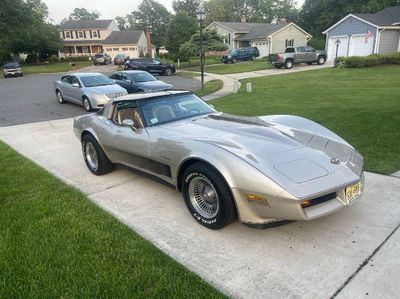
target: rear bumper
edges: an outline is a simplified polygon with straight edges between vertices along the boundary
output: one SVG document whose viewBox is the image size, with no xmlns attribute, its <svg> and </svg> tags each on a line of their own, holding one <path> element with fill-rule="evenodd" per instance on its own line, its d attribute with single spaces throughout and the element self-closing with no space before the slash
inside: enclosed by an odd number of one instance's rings
<svg viewBox="0 0 400 299">
<path fill-rule="evenodd" d="M 364 181 L 363 173 L 358 181 L 350 182 L 344 186 L 341 186 L 334 190 L 314 197 L 298 199 L 293 199 L 270 196 L 266 195 L 266 201 L 249 201 L 246 196 L 246 191 L 241 190 L 236 188 L 232 188 L 232 192 L 235 199 L 241 223 L 258 228 L 276 226 L 273 223 L 284 221 L 306 221 L 326 216 L 346 207 L 350 207 L 360 199 L 363 191 Z M 346 200 L 345 189 L 359 181 L 361 184 L 361 194 L 349 202 Z M 307 201 L 312 203 L 306 207 L 305 203 Z"/>
</svg>

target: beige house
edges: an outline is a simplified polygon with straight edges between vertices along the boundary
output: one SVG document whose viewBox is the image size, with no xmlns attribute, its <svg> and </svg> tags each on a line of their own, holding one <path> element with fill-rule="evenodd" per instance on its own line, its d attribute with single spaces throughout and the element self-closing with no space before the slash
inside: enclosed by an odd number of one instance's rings
<svg viewBox="0 0 400 299">
<path fill-rule="evenodd" d="M 103 51 L 103 42 L 112 32 L 119 31 L 117 23 L 113 20 L 110 19 L 106 20 L 70 20 L 62 24 L 59 30 L 60 38 L 64 46 L 60 56 L 78 56 L 93 55 Z"/>
<path fill-rule="evenodd" d="M 224 41 L 229 50 L 236 48 L 247 47 L 257 47 L 260 52 L 260 57 L 264 57 L 270 54 L 283 52 L 287 47 L 300 46 L 306 45 L 308 41 L 312 36 L 294 23 L 277 23 L 258 23 L 236 22 L 212 22 L 207 28 L 214 28 L 218 33 L 224 37 Z"/>
<path fill-rule="evenodd" d="M 111 33 L 103 43 L 103 47 L 104 52 L 108 54 L 113 58 L 114 58 L 116 54 L 125 54 L 132 58 L 138 58 L 141 54 L 145 54 L 148 52 L 147 45 L 147 40 L 144 31 L 138 30 L 132 31 L 115 31 Z"/>
</svg>

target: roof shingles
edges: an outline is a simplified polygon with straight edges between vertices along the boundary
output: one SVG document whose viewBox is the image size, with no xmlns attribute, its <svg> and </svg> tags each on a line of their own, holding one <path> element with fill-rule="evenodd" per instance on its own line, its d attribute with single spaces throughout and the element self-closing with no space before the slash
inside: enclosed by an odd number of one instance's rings
<svg viewBox="0 0 400 299">
<path fill-rule="evenodd" d="M 64 22 L 60 27 L 63 30 L 75 30 L 94 29 L 107 29 L 109 26 L 114 20 L 110 19 L 100 19 L 102 20 L 96 19 L 98 20 L 73 20 Z"/>
<path fill-rule="evenodd" d="M 139 30 L 133 30 L 131 31 L 114 31 L 107 37 L 103 43 L 106 45 L 107 44 L 137 44 L 142 34 L 144 34 L 143 31 Z"/>
<path fill-rule="evenodd" d="M 352 15 L 354 15 L 366 21 L 378 26 L 392 26 L 392 25 L 400 23 L 400 6 L 392 6 L 394 7 L 389 7 L 374 14 L 366 14 L 356 13 Z"/>
</svg>

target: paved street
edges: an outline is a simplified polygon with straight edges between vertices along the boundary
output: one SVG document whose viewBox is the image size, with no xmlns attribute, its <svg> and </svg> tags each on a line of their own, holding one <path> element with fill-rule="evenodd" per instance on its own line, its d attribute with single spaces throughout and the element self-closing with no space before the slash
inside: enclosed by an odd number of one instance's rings
<svg viewBox="0 0 400 299">
<path fill-rule="evenodd" d="M 63 74 L 37 74 L 35 75 L 27 75 L 21 78 L 0 79 L 0 127 L 5 126 L 49 120 L 59 119 L 72 117 L 86 113 L 81 106 L 69 103 L 61 106 L 56 100 L 53 88 L 53 81 L 61 77 Z M 194 90 L 200 88 L 200 83 L 196 80 L 189 78 L 177 76 L 168 77 L 162 76 L 159 79 L 172 84 L 179 89 L 183 89 Z M 95 71 L 110 74 L 116 67 L 112 65 L 95 67 L 91 66 L 82 70 L 87 72 Z"/>
<path fill-rule="evenodd" d="M 332 298 L 397 298 L 400 291 L 398 280 L 400 273 L 399 227 L 400 211 L 400 178 L 366 173 L 365 193 L 359 202 L 332 215 L 307 222 L 294 222 L 290 224 L 265 230 L 252 229 L 236 222 L 219 231 L 208 230 L 195 222 L 189 214 L 180 193 L 171 188 L 137 172 L 120 168 L 104 176 L 95 176 L 90 173 L 82 158 L 80 143 L 72 132 L 72 119 L 58 120 L 0 128 L 0 139 L 53 174 L 87 194 L 90 199 L 165 252 L 229 296 L 240 298 Z"/>
</svg>

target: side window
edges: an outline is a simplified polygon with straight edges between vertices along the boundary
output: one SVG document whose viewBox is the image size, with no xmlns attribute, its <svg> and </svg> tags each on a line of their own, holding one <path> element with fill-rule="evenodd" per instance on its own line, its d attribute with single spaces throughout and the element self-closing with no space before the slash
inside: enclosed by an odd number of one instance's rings
<svg viewBox="0 0 400 299">
<path fill-rule="evenodd" d="M 61 81 L 64 83 L 72 84 L 71 81 L 71 76 L 65 76 L 61 78 Z"/>
<path fill-rule="evenodd" d="M 305 52 L 305 47 L 298 47 L 297 50 L 297 52 Z"/>
<path fill-rule="evenodd" d="M 115 73 L 113 74 L 112 74 L 110 78 L 116 80 L 120 80 L 121 77 L 119 73 Z"/>
<path fill-rule="evenodd" d="M 305 48 L 305 52 L 314 52 L 314 49 L 312 47 L 308 46 L 306 47 Z"/>
<path fill-rule="evenodd" d="M 79 87 L 81 85 L 79 80 L 75 77 L 72 77 L 71 75 L 71 84 L 77 83 L 78 85 L 79 83 Z"/>
<path fill-rule="evenodd" d="M 125 74 L 121 74 L 121 80 L 132 80 Z"/>
<path fill-rule="evenodd" d="M 139 128 L 143 127 L 143 123 L 139 112 L 138 106 L 136 101 L 127 101 L 125 102 L 117 102 L 114 111 L 113 115 L 113 119 L 112 119 L 115 124 L 121 126 L 123 121 L 127 119 L 135 121 L 134 122 L 134 127 Z"/>
<path fill-rule="evenodd" d="M 160 61 L 156 59 L 152 59 L 152 62 L 157 65 L 161 64 L 161 62 Z"/>
</svg>

